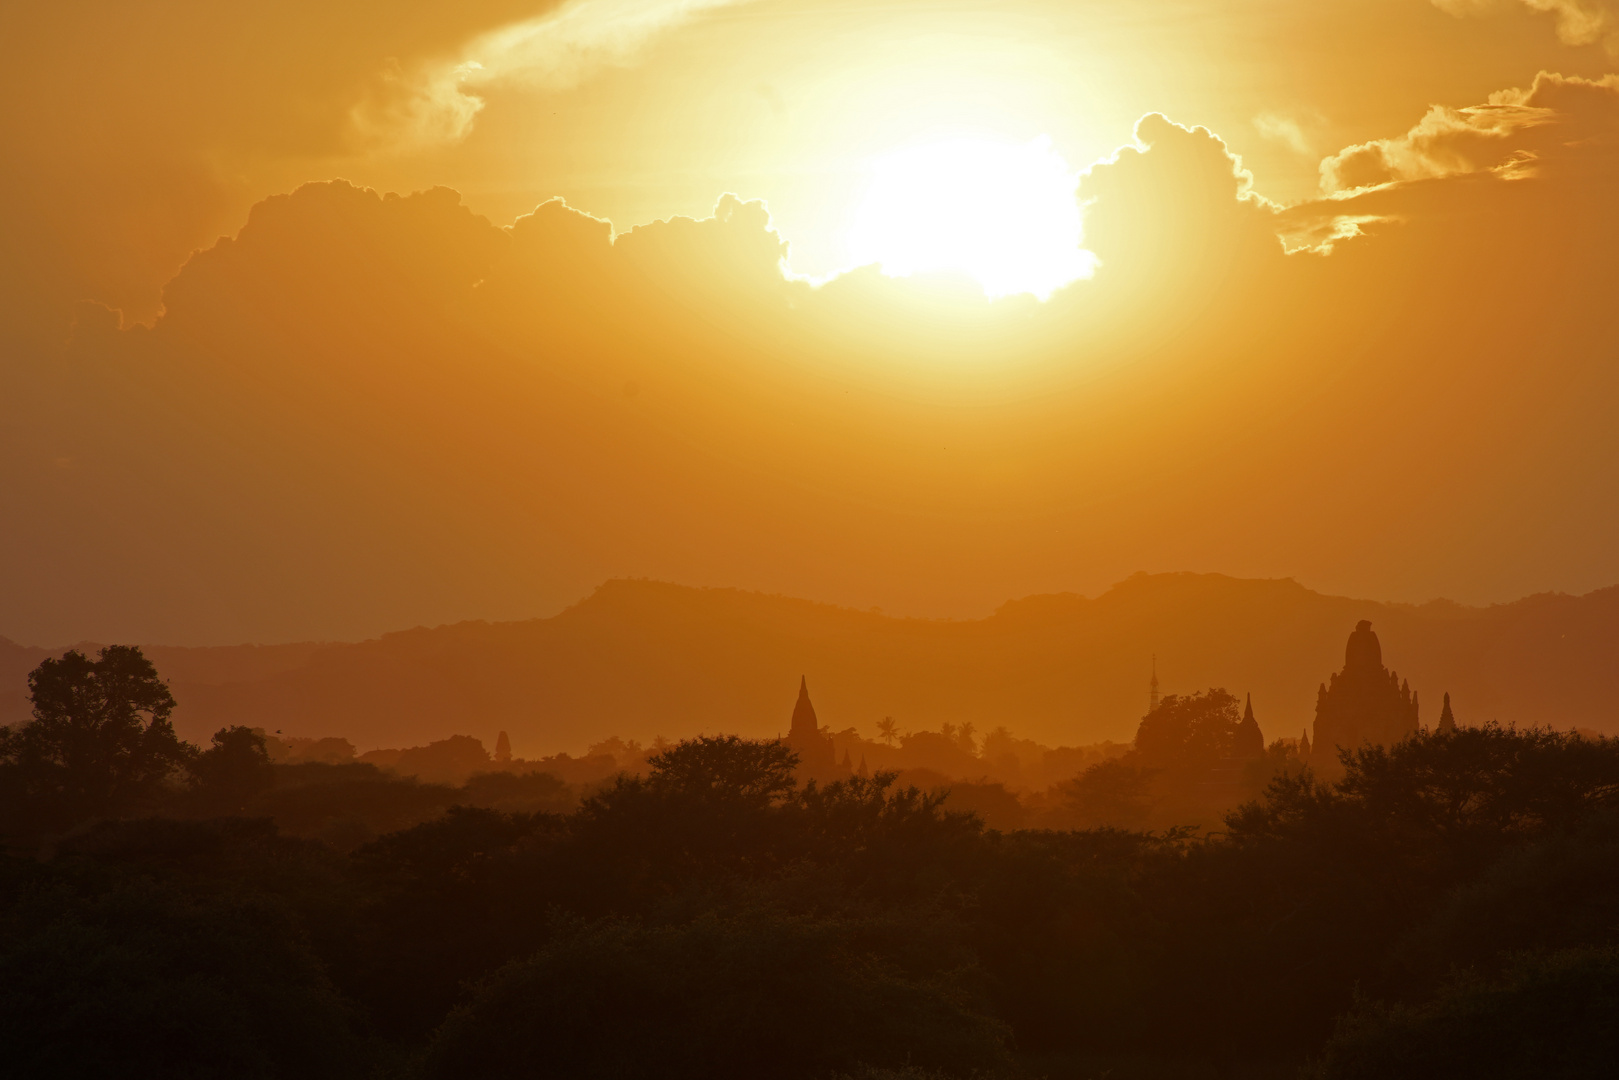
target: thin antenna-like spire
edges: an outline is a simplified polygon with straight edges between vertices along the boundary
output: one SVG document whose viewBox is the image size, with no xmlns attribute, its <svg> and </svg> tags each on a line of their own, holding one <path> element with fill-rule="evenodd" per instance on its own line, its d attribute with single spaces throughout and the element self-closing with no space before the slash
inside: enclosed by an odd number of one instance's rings
<svg viewBox="0 0 1619 1080">
<path fill-rule="evenodd" d="M 1149 713 L 1156 710 L 1160 702 L 1160 691 L 1158 678 L 1156 672 L 1156 654 L 1152 655 L 1152 671 L 1149 686 Z"/>
</svg>

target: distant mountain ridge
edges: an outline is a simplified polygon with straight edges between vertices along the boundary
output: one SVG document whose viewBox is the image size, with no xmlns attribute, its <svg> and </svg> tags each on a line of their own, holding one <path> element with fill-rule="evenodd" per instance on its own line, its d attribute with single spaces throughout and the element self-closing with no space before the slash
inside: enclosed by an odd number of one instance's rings
<svg viewBox="0 0 1619 1080">
<path fill-rule="evenodd" d="M 612 580 L 555 617 L 507 623 L 472 622 L 402 631 L 364 642 L 203 648 L 146 647 L 180 701 L 174 718 L 183 735 L 200 740 L 225 723 L 245 723 L 299 735 L 342 735 L 363 747 L 414 745 L 464 732 L 490 744 L 505 729 L 520 756 L 576 749 L 611 734 L 643 739 L 723 730 L 761 737 L 785 732 L 803 674 L 823 725 L 870 734 L 886 714 L 910 731 L 971 720 L 981 732 L 1003 724 L 1016 734 L 1054 745 L 1129 739 L 1143 710 L 1153 655 L 1166 692 L 1190 692 L 1213 685 L 1251 694 L 1265 737 L 1297 736 L 1312 719 L 1317 686 L 1343 665 L 1345 639 L 1360 619 L 1371 619 L 1387 662 L 1422 695 L 1422 721 L 1431 725 L 1448 690 L 1460 721 L 1540 722 L 1619 733 L 1619 586 L 1580 596 L 1548 594 L 1478 609 L 1443 601 L 1407 605 L 1325 596 L 1290 580 L 1246 580 L 1214 574 L 1142 573 L 1093 598 L 1064 594 L 1023 597 L 976 621 L 899 618 L 785 597 L 639 580 Z M 0 638 L 0 723 L 26 717 L 25 673 L 54 650 L 23 647 Z"/>
</svg>

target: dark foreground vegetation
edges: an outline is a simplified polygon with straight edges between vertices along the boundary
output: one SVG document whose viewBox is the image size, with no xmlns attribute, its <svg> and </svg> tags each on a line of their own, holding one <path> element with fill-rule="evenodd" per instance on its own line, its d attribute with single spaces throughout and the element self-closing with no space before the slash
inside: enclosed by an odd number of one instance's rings
<svg viewBox="0 0 1619 1080">
<path fill-rule="evenodd" d="M 686 741 L 653 757 L 648 775 L 619 777 L 565 813 L 449 804 L 421 823 L 352 846 L 294 834 L 238 811 L 274 789 L 291 802 L 366 798 L 366 783 L 277 785 L 259 735 L 227 728 L 206 752 L 181 744 L 168 729 L 166 691 L 136 650 L 54 662 L 35 674 L 35 720 L 0 737 L 0 807 L 11 853 L 0 860 L 0 1059 L 14 1076 L 565 1078 L 1184 1077 L 1585 1077 L 1605 1074 L 1619 1053 L 1619 743 L 1539 730 L 1464 728 L 1349 754 L 1334 785 L 1291 771 L 1230 816 L 1223 832 L 991 831 L 934 794 L 897 789 L 889 775 L 800 786 L 788 747 L 727 737 Z"/>
</svg>

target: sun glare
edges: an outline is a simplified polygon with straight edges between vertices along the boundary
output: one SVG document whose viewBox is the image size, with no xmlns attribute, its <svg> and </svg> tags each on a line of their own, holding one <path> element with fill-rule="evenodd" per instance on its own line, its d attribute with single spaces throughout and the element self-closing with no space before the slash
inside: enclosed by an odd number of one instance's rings
<svg viewBox="0 0 1619 1080">
<path fill-rule="evenodd" d="M 875 162 L 875 175 L 849 233 L 849 248 L 856 265 L 879 263 L 891 277 L 955 270 L 975 278 L 991 298 L 1027 292 L 1043 299 L 1062 286 L 1090 274 L 1096 258 L 1081 248 L 1082 216 L 1075 196 L 1076 176 L 1044 135 L 1023 145 L 959 139 L 898 150 Z"/>
</svg>

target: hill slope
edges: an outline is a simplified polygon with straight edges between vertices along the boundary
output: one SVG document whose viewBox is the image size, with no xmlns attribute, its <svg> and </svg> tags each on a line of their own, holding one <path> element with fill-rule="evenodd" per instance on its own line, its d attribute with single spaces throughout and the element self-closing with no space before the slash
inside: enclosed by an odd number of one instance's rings
<svg viewBox="0 0 1619 1080">
<path fill-rule="evenodd" d="M 1448 690 L 1464 723 L 1494 719 L 1619 730 L 1619 587 L 1580 596 L 1544 595 L 1478 610 L 1440 601 L 1413 607 L 1321 595 L 1288 580 L 1240 580 L 1219 575 L 1139 574 L 1093 599 L 1070 595 L 1036 596 L 1008 603 L 987 619 L 963 621 L 905 619 L 743 591 L 617 580 L 553 618 L 510 623 L 470 623 L 401 632 L 354 644 L 147 650 L 175 688 L 181 733 L 197 740 L 228 721 L 299 733 L 345 735 L 361 746 L 408 745 L 466 732 L 492 743 L 496 730 L 508 730 L 518 755 L 577 748 L 611 733 L 643 739 L 722 730 L 772 736 L 786 727 L 801 673 L 807 675 L 822 724 L 870 733 L 879 717 L 892 714 L 905 730 L 971 720 L 983 731 L 1002 723 L 1020 735 L 1055 744 L 1129 738 L 1144 707 L 1150 660 L 1155 653 L 1166 693 L 1222 685 L 1240 694 L 1250 691 L 1266 736 L 1295 735 L 1312 719 L 1316 686 L 1342 665 L 1344 641 L 1358 619 L 1372 619 L 1388 662 L 1422 694 L 1424 721 L 1436 721 L 1441 694 Z M 8 721 L 23 716 L 23 677 L 48 651 L 2 643 L 0 657 Z"/>
</svg>

